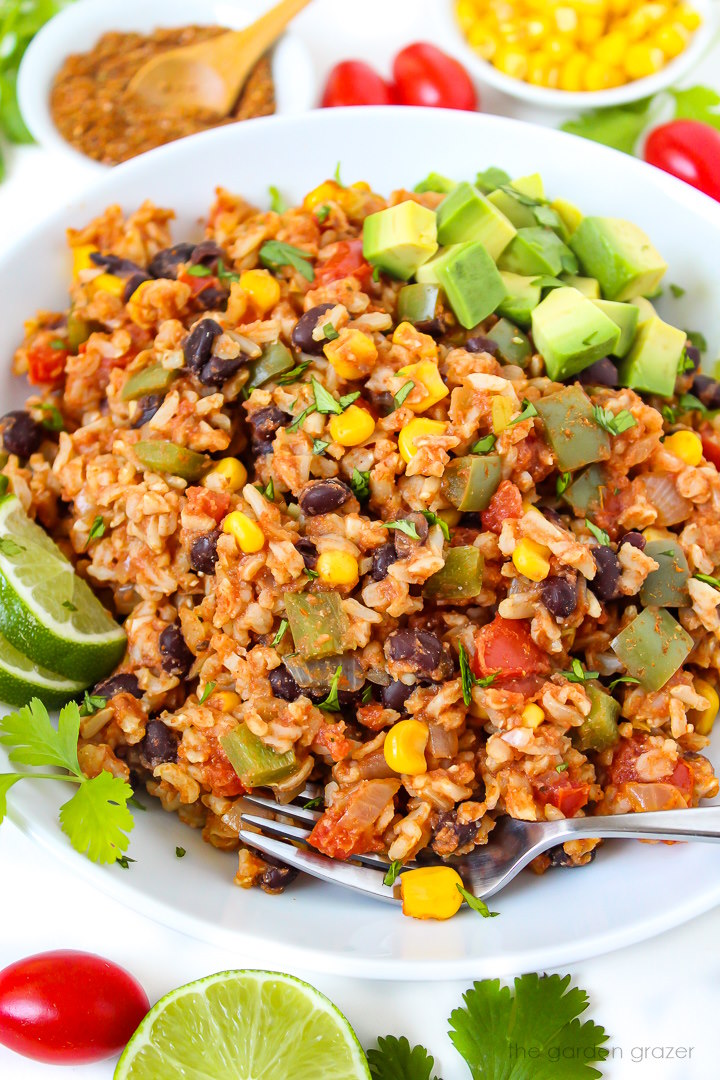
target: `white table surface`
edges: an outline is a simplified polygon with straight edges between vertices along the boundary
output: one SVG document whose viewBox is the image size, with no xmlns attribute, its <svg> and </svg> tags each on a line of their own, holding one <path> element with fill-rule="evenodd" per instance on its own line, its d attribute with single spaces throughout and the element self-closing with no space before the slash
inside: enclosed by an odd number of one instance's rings
<svg viewBox="0 0 720 1080">
<path fill-rule="evenodd" d="M 591 997 L 590 1015 L 610 1032 L 612 1054 L 603 1073 L 612 1080 L 705 1080 L 717 1076 L 720 1050 L 720 910 L 716 910 L 658 938 L 565 968 Z M 0 833 L 0 969 L 17 958 L 48 949 L 75 948 L 99 953 L 127 967 L 144 984 L 151 1001 L 186 981 L 248 963 L 241 951 L 229 953 L 181 935 L 134 913 L 79 879 L 37 847 L 7 821 Z M 447 1017 L 460 1000 L 467 983 L 389 983 L 337 978 L 294 968 L 291 973 L 307 979 L 330 996 L 349 1018 L 364 1046 L 370 1046 L 378 1034 L 403 1034 L 427 1046 L 436 1058 L 436 1072 L 445 1080 L 467 1080 L 468 1071 L 447 1040 Z M 392 53 L 410 40 L 436 38 L 432 26 L 433 7 L 444 0 L 316 0 L 296 24 L 316 58 L 319 80 L 338 58 L 365 57 L 387 71 Z M 74 163 L 34 147 L 8 153 L 9 178 L 0 188 L 0 242 L 9 243 L 88 183 L 88 173 Z M 18 1057 L 0 1047 L 0 1078 L 26 1080 L 53 1074 L 92 1080 L 110 1080 L 114 1062 L 58 1070 Z M 559 122 L 555 115 L 532 112 L 486 89 L 481 96 L 485 109 L 553 125 Z M 720 46 L 687 81 L 720 86 Z"/>
</svg>

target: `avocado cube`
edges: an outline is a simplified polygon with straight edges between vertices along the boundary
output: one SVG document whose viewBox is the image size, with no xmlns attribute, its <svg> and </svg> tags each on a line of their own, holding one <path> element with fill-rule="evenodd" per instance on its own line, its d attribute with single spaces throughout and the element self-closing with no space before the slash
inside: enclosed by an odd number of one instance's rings
<svg viewBox="0 0 720 1080">
<path fill-rule="evenodd" d="M 511 181 L 510 186 L 519 192 L 524 196 L 537 202 L 543 202 L 545 198 L 544 186 L 542 178 L 537 172 Z"/>
<path fill-rule="evenodd" d="M 515 198 L 509 191 L 498 188 L 487 196 L 489 201 L 511 222 L 516 229 L 532 227 L 537 224 L 532 206 L 522 203 L 519 198 Z"/>
<path fill-rule="evenodd" d="M 552 201 L 550 205 L 559 215 L 564 224 L 567 231 L 568 235 L 572 235 L 583 220 L 583 214 L 573 203 L 561 198 Z"/>
<path fill-rule="evenodd" d="M 617 725 L 621 710 L 620 703 L 594 683 L 586 683 L 584 688 L 590 700 L 591 706 L 589 713 L 581 725 L 572 732 L 573 745 L 581 751 L 591 750 L 597 752 L 601 752 L 615 745 L 620 737 Z"/>
<path fill-rule="evenodd" d="M 687 340 L 685 332 L 669 325 L 656 316 L 640 324 L 632 347 L 619 366 L 619 384 L 633 389 L 668 397 L 673 395 L 680 360 Z"/>
<path fill-rule="evenodd" d="M 434 255 L 437 250 L 437 226 L 435 213 L 411 199 L 371 215 L 365 219 L 363 230 L 363 252 L 366 260 L 392 276 L 405 280 L 413 276 L 421 265 Z"/>
<path fill-rule="evenodd" d="M 540 303 L 541 295 L 541 286 L 534 284 L 535 278 L 518 275 L 503 270 L 500 275 L 506 290 L 506 296 L 497 309 L 497 314 L 506 318 L 526 329 L 530 327 L 532 310 Z"/>
<path fill-rule="evenodd" d="M 524 368 L 528 364 L 533 351 L 528 338 L 520 329 L 507 319 L 501 318 L 491 330 L 485 336 L 497 345 L 499 357 L 503 363 L 514 365 Z"/>
<path fill-rule="evenodd" d="M 419 282 L 440 284 L 460 324 L 467 329 L 473 328 L 494 312 L 506 295 L 505 287 L 493 260 L 482 243 L 475 241 L 451 246 L 442 250 L 440 254 L 419 269 L 416 276 Z"/>
<path fill-rule="evenodd" d="M 642 688 L 651 692 L 660 690 L 682 665 L 693 648 L 693 639 L 673 617 L 663 608 L 647 607 L 611 641 L 611 647 L 630 675 L 638 679 Z"/>
<path fill-rule="evenodd" d="M 608 483 L 608 476 L 606 468 L 600 464 L 594 463 L 581 473 L 568 487 L 561 497 L 570 505 L 578 516 L 585 517 L 592 517 L 597 509 L 602 506 L 604 493 Z"/>
<path fill-rule="evenodd" d="M 426 178 L 415 186 L 414 193 L 421 193 L 432 192 L 446 194 L 452 191 L 458 182 L 435 172 L 430 172 Z"/>
<path fill-rule="evenodd" d="M 640 591 L 640 602 L 645 608 L 650 606 L 678 608 L 689 604 L 689 593 L 687 585 L 690 575 L 688 564 L 684 553 L 678 542 L 671 540 L 658 540 L 646 543 L 645 553 L 659 564 L 659 569 L 650 573 L 645 580 Z"/>
<path fill-rule="evenodd" d="M 539 226 L 520 229 L 498 260 L 499 269 L 522 275 L 541 275 L 558 276 L 561 272 L 574 273 L 577 268 L 577 262 L 574 255 L 552 229 Z"/>
<path fill-rule="evenodd" d="M 440 245 L 448 245 L 469 241 L 480 241 L 495 261 L 515 235 L 516 230 L 509 220 L 471 184 L 464 182 L 457 185 L 437 208 L 437 237 Z"/>
<path fill-rule="evenodd" d="M 667 265 L 644 232 L 637 225 L 621 219 L 602 217 L 585 217 L 570 239 L 570 246 L 580 261 L 585 273 L 599 280 L 604 298 L 621 301 L 630 299 L 637 295 L 652 295 L 657 289 L 667 269 Z"/>
<path fill-rule="evenodd" d="M 582 295 L 591 300 L 599 300 L 601 296 L 601 292 L 599 282 L 593 278 L 576 275 L 567 274 L 561 276 L 561 280 L 569 287 L 577 289 Z"/>
<path fill-rule="evenodd" d="M 499 454 L 474 455 L 474 454 L 452 460 L 445 469 L 441 482 L 441 490 L 452 506 L 459 510 L 474 512 L 485 510 L 498 487 L 502 476 L 502 464 Z"/>
<path fill-rule="evenodd" d="M 574 471 L 594 462 L 610 458 L 610 436 L 595 421 L 591 401 L 579 385 L 574 384 L 536 402 L 536 408 L 543 425 L 545 438 L 554 453 L 560 471 Z"/>
<path fill-rule="evenodd" d="M 633 298 L 628 302 L 638 308 L 639 313 L 638 322 L 638 326 L 653 318 L 658 317 L 657 311 L 651 302 L 646 297 L 638 296 Z"/>
<path fill-rule="evenodd" d="M 569 287 L 554 288 L 532 312 L 532 330 L 536 349 L 544 356 L 547 373 L 552 380 L 561 381 L 582 370 L 614 351 L 619 340 L 620 328 L 577 290 Z"/>
<path fill-rule="evenodd" d="M 491 166 L 486 169 L 476 174 L 475 185 L 482 193 L 487 194 L 505 185 L 509 185 L 511 181 L 510 175 L 504 170 L 495 166 Z"/>
<path fill-rule="evenodd" d="M 639 308 L 634 304 L 596 299 L 593 301 L 597 307 L 615 323 L 620 328 L 620 337 L 612 355 L 621 358 L 625 357 L 630 350 L 634 341 L 639 319 Z"/>
</svg>

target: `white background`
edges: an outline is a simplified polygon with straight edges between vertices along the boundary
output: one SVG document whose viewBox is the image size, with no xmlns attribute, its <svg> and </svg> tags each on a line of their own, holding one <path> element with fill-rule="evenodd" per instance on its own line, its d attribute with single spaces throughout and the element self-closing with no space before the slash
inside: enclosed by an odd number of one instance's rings
<svg viewBox="0 0 720 1080">
<path fill-rule="evenodd" d="M 714 911 L 658 939 L 565 968 L 591 996 L 590 1015 L 611 1033 L 612 1057 L 603 1072 L 613 1080 L 709 1080 L 720 1075 L 720 911 Z M 112 901 L 35 847 L 8 822 L 0 833 L 0 968 L 16 959 L 45 949 L 74 948 L 97 952 L 126 966 L 142 982 L 152 1002 L 181 983 L 221 970 L 243 967 L 247 962 L 241 952 L 223 952 L 162 927 Z M 388 983 L 326 977 L 307 970 L 292 969 L 329 995 L 349 1018 L 364 1046 L 371 1046 L 378 1034 L 403 1034 L 427 1046 L 436 1057 L 436 1073 L 445 1080 L 467 1080 L 468 1072 L 446 1038 L 448 1015 L 460 1002 L 467 983 Z M 297 22 L 297 30 L 313 51 L 320 79 L 339 58 L 364 57 L 389 72 L 389 60 L 397 48 L 411 40 L 436 39 L 432 11 L 443 0 L 316 0 Z M 63 159 L 54 159 L 36 147 L 9 154 L 9 178 L 0 189 L 0 241 L 8 243 L 88 183 L 85 171 Z M 26 1060 L 0 1048 L 1 1080 L 31 1080 L 52 1075 L 110 1080 L 114 1062 L 58 1071 Z M 552 124 L 559 122 L 555 115 L 534 113 L 488 90 L 481 94 L 486 110 Z M 688 81 L 720 86 L 720 50 L 718 46 Z M 587 910 L 588 921 L 604 899 L 598 894 Z M 667 1059 L 668 1047 L 684 1049 L 684 1057 Z M 442 172 L 442 147 L 438 147 L 438 167 Z M 268 966 L 283 967 L 276 957 Z"/>
</svg>

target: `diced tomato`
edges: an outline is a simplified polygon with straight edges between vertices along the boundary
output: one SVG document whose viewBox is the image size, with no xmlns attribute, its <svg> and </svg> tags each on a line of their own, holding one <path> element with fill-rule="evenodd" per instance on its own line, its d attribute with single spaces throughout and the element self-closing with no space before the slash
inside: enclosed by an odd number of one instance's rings
<svg viewBox="0 0 720 1080">
<path fill-rule="evenodd" d="M 707 424 L 700 427 L 700 432 L 703 450 L 703 454 L 707 461 L 713 464 L 720 471 L 720 437 L 716 435 L 711 425 Z"/>
<path fill-rule="evenodd" d="M 48 341 L 39 340 L 32 345 L 28 352 L 28 380 L 33 385 L 56 385 L 62 381 L 69 350 L 62 348 L 55 349 Z"/>
<path fill-rule="evenodd" d="M 335 253 L 323 264 L 319 265 L 316 272 L 314 287 L 319 287 L 352 276 L 356 277 L 364 287 L 368 284 L 372 274 L 372 267 L 363 257 L 363 243 L 362 238 L 350 241 L 343 241 L 337 244 Z"/>
<path fill-rule="evenodd" d="M 223 798 L 230 798 L 245 794 L 247 789 L 243 785 L 223 751 L 218 747 L 217 752 L 212 754 L 203 767 L 203 780 L 211 790 L 214 795 Z"/>
<path fill-rule="evenodd" d="M 503 522 L 507 519 L 516 519 L 522 516 L 522 496 L 516 485 L 508 480 L 503 480 L 492 497 L 488 506 L 481 514 L 483 528 L 499 535 L 501 531 Z"/>
<path fill-rule="evenodd" d="M 217 288 L 221 285 L 218 277 L 211 275 L 200 277 L 183 272 L 179 275 L 177 279 L 190 287 L 192 297 L 196 297 L 209 288 Z"/>
<path fill-rule="evenodd" d="M 692 768 L 683 759 L 678 759 L 677 763 L 673 771 L 668 780 L 668 782 L 677 788 L 688 802 L 692 794 L 694 783 L 694 778 Z"/>
<path fill-rule="evenodd" d="M 637 735 L 628 740 L 624 740 L 614 754 L 612 762 L 607 771 L 607 782 L 618 787 L 624 782 L 639 783 L 647 782 L 637 774 L 637 759 L 649 749 L 645 737 Z M 692 768 L 682 758 L 678 758 L 671 775 L 658 777 L 656 781 L 672 785 L 678 789 L 685 799 L 689 801 L 693 791 L 694 779 Z"/>
<path fill-rule="evenodd" d="M 590 788 L 588 784 L 575 781 L 565 772 L 559 773 L 555 772 L 546 773 L 532 781 L 533 787 L 537 800 L 543 805 L 550 804 L 556 807 L 567 818 L 573 817 L 588 801 Z"/>
<path fill-rule="evenodd" d="M 312 830 L 307 842 L 330 858 L 345 859 L 353 855 L 379 849 L 379 841 L 375 834 L 376 823 L 390 803 L 400 786 L 399 780 L 392 778 L 376 778 L 362 781 L 349 795 L 328 808 Z"/>
<path fill-rule="evenodd" d="M 350 754 L 353 744 L 343 735 L 344 723 L 322 725 L 313 741 L 312 749 L 322 748 L 328 751 L 333 761 L 338 762 Z"/>
<path fill-rule="evenodd" d="M 231 500 L 230 492 L 217 492 L 208 488 L 196 487 L 187 488 L 186 493 L 191 510 L 212 518 L 219 523 L 226 515 L 229 509 Z"/>
<path fill-rule="evenodd" d="M 530 632 L 530 623 L 526 620 L 509 620 L 497 615 L 492 622 L 482 627 L 476 631 L 473 667 L 476 676 L 482 677 L 499 672 L 501 676 L 523 676 L 549 672 L 549 660 L 533 641 Z"/>
</svg>

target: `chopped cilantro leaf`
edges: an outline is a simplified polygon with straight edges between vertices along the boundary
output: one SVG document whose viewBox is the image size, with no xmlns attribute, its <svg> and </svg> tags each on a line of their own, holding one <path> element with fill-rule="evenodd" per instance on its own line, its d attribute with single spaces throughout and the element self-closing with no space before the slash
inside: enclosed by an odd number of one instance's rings
<svg viewBox="0 0 720 1080">
<path fill-rule="evenodd" d="M 372 1080 L 437 1080 L 437 1077 L 430 1077 L 434 1069 L 434 1060 L 422 1046 L 411 1046 L 406 1037 L 389 1036 L 377 1038 L 378 1046 L 369 1050 L 367 1056 Z"/>
<path fill-rule="evenodd" d="M 323 332 L 327 341 L 331 341 L 335 340 L 339 338 L 339 333 L 335 327 L 332 322 L 327 322 L 323 328 Z"/>
<path fill-rule="evenodd" d="M 368 684 L 363 690 L 361 696 L 361 703 L 364 705 L 369 704 L 372 700 L 373 696 L 372 685 Z"/>
<path fill-rule="evenodd" d="M 279 628 L 271 643 L 272 647 L 277 648 L 284 636 L 288 628 L 289 624 L 288 619 L 282 618 Z"/>
<path fill-rule="evenodd" d="M 420 540 L 415 523 L 407 520 L 399 520 L 397 521 L 384 523 L 384 527 L 388 529 L 396 530 L 403 533 L 409 537 L 416 540 Z"/>
<path fill-rule="evenodd" d="M 315 209 L 315 215 L 318 223 L 323 224 L 327 219 L 331 212 L 331 208 L 328 204 L 324 204 Z"/>
<path fill-rule="evenodd" d="M 310 365 L 311 361 L 307 360 L 302 362 L 290 370 L 275 377 L 275 381 L 280 385 L 288 385 L 298 381 Z"/>
<path fill-rule="evenodd" d="M 85 550 L 92 541 L 103 536 L 105 532 L 105 524 L 102 516 L 97 515 L 95 518 L 91 526 L 85 546 Z"/>
<path fill-rule="evenodd" d="M 446 541 L 450 541 L 450 531 L 447 522 L 445 521 L 435 513 L 431 511 L 424 510 L 420 511 L 430 525 L 438 525 L 440 528 L 444 538 Z"/>
<path fill-rule="evenodd" d="M 271 200 L 271 208 L 275 213 L 282 214 L 288 209 L 288 204 L 276 186 L 270 185 L 268 190 Z"/>
<path fill-rule="evenodd" d="M 599 677 L 599 672 L 595 671 L 588 672 L 583 668 L 581 663 L 577 658 L 573 658 L 570 671 L 564 671 L 558 672 L 570 682 L 577 683 L 594 680 Z"/>
<path fill-rule="evenodd" d="M 38 407 L 45 413 L 41 422 L 43 427 L 50 431 L 59 432 L 64 430 L 64 421 L 62 415 L 56 405 L 44 403 Z"/>
<path fill-rule="evenodd" d="M 695 573 L 692 577 L 702 582 L 710 585 L 717 589 L 720 589 L 720 579 L 712 576 L 699 573 Z"/>
<path fill-rule="evenodd" d="M 213 692 L 217 684 L 213 681 L 211 681 L 206 683 L 204 687 L 201 695 L 198 700 L 198 704 L 203 705 L 208 699 Z"/>
<path fill-rule="evenodd" d="M 508 426 L 512 426 L 527 419 L 537 416 L 538 414 L 536 407 L 532 403 L 525 399 L 522 400 L 522 410 L 518 416 L 511 420 Z"/>
<path fill-rule="evenodd" d="M 369 487 L 370 471 L 362 471 L 354 468 L 351 478 L 350 485 L 356 498 L 361 502 L 368 498 L 370 491 Z"/>
<path fill-rule="evenodd" d="M 572 477 L 570 472 L 563 472 L 558 477 L 556 481 L 556 493 L 559 497 L 565 492 L 571 483 Z"/>
<path fill-rule="evenodd" d="M 684 288 L 676 284 L 671 283 L 669 287 L 671 294 L 676 298 L 680 298 L 684 296 L 686 292 Z"/>
<path fill-rule="evenodd" d="M 330 442 L 319 439 L 314 439 L 312 449 L 312 453 L 316 455 L 322 455 L 327 448 L 330 444 Z"/>
<path fill-rule="evenodd" d="M 315 275 L 314 270 L 310 262 L 308 253 L 294 246 L 275 240 L 264 242 L 259 253 L 261 264 L 268 269 L 277 271 L 288 266 L 294 269 L 310 282 L 314 281 Z"/>
<path fill-rule="evenodd" d="M 627 410 L 622 410 L 616 415 L 611 410 L 606 409 L 599 405 L 593 406 L 593 414 L 595 421 L 598 425 L 612 436 L 616 436 L 627 430 L 637 425 L 637 419 Z"/>
<path fill-rule="evenodd" d="M 390 865 L 383 879 L 383 884 L 391 888 L 395 883 L 398 877 L 403 864 L 401 860 L 394 860 Z"/>
<path fill-rule="evenodd" d="M 585 524 L 588 529 L 601 546 L 610 546 L 610 539 L 608 533 L 598 527 L 586 518 L 585 520 Z"/>
<path fill-rule="evenodd" d="M 339 691 L 339 683 L 342 673 L 342 665 L 338 665 L 334 673 L 329 693 L 327 698 L 323 702 L 319 703 L 317 707 L 323 711 L 336 712 L 340 712 Z"/>
<path fill-rule="evenodd" d="M 414 388 L 415 384 L 413 380 L 407 380 L 394 396 L 395 407 L 400 408 L 408 396 Z"/>
<path fill-rule="evenodd" d="M 471 446 L 470 451 L 471 453 L 484 454 L 489 453 L 495 445 L 498 437 L 494 434 L 488 434 L 477 441 Z"/>
<path fill-rule="evenodd" d="M 496 917 L 500 912 L 491 912 L 483 900 L 475 896 L 458 884 L 456 888 L 470 908 L 478 913 L 484 918 Z"/>
<path fill-rule="evenodd" d="M 613 690 L 617 685 L 625 683 L 630 684 L 639 684 L 639 679 L 631 676 L 621 676 L 611 681 L 608 687 L 609 690 Z"/>
<path fill-rule="evenodd" d="M 697 331 L 688 331 L 686 333 L 687 337 L 691 344 L 701 352 L 706 352 L 708 348 L 707 340 L 701 332 Z"/>
<path fill-rule="evenodd" d="M 303 809 L 318 809 L 324 807 L 324 796 L 320 795 L 313 798 L 307 801 L 303 805 Z"/>
<path fill-rule="evenodd" d="M 212 276 L 212 272 L 211 269 L 201 264 L 197 264 L 187 268 L 186 272 L 189 276 L 201 278 Z"/>
<path fill-rule="evenodd" d="M 186 849 L 180 846 L 176 846 L 175 853 L 177 858 L 183 858 L 186 854 Z"/>
</svg>

